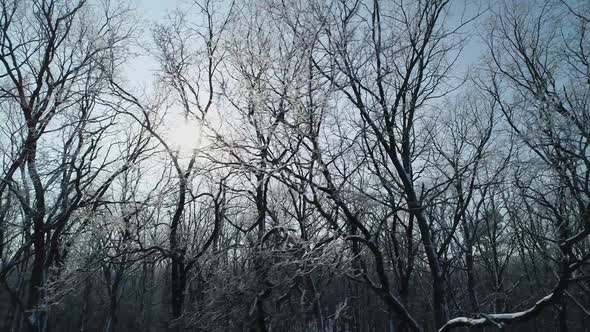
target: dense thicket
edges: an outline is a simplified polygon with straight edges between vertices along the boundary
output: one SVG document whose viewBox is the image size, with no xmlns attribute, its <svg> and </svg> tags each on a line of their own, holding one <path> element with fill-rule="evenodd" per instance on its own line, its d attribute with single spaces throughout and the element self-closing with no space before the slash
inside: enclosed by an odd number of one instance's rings
<svg viewBox="0 0 590 332">
<path fill-rule="evenodd" d="M 208 0 L 191 2 L 159 22 L 142 23 L 141 12 L 117 1 L 71 0 L 0 0 L 0 331 L 448 331 L 455 330 L 582 331 L 590 322 L 590 148 L 590 2 L 570 0 L 474 2 L 442 0 Z M 157 63 L 151 87 L 138 84 L 130 68 Z M 192 136 L 179 146 L 177 127 L 188 122 Z"/>
</svg>

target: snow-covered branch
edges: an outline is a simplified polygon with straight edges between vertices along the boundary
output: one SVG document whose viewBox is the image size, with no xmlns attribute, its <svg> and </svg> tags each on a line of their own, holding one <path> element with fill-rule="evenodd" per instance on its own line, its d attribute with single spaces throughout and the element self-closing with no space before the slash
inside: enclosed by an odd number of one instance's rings
<svg viewBox="0 0 590 332">
<path fill-rule="evenodd" d="M 533 306 L 526 310 L 518 312 L 493 314 L 487 314 L 479 313 L 480 318 L 459 317 L 449 320 L 443 327 L 439 329 L 439 332 L 450 331 L 455 328 L 462 327 L 477 327 L 492 326 L 494 325 L 500 327 L 506 324 L 521 320 L 531 318 L 544 308 L 554 303 L 559 297 L 555 292 L 552 292 L 535 303 Z"/>
</svg>

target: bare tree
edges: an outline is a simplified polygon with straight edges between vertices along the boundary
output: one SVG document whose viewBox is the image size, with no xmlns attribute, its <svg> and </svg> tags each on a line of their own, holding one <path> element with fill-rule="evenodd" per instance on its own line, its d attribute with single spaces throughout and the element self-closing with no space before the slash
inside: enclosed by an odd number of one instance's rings
<svg viewBox="0 0 590 332">
<path fill-rule="evenodd" d="M 102 15 L 94 17 L 88 22 L 81 22 L 95 13 L 84 2 L 62 3 L 55 1 L 34 1 L 27 3 L 4 1 L 2 5 L 2 65 L 4 69 L 2 90 L 6 106 L 20 110 L 19 115 L 25 134 L 13 159 L 6 165 L 0 192 L 9 189 L 18 200 L 23 211 L 23 224 L 30 225 L 32 232 L 23 247 L 32 247 L 33 261 L 24 318 L 29 331 L 46 330 L 48 305 L 45 290 L 49 277 L 49 267 L 61 265 L 63 254 L 60 248 L 62 235 L 75 211 L 100 199 L 115 178 L 127 165 L 116 166 L 109 151 L 100 151 L 99 143 L 108 140 L 108 133 L 114 122 L 114 115 L 96 111 L 97 98 L 104 90 L 104 83 L 115 69 L 124 50 L 123 42 L 128 39 L 133 27 L 122 23 L 126 8 L 104 6 Z M 140 137 L 135 142 L 135 150 L 126 162 L 131 163 L 137 159 L 145 141 Z M 49 144 L 61 140 L 62 150 L 53 150 Z M 59 162 L 41 159 L 53 154 Z M 13 178 L 18 172 L 22 173 L 20 181 Z M 31 195 L 24 192 L 22 188 L 31 188 Z"/>
<path fill-rule="evenodd" d="M 585 147 L 588 143 L 588 109 L 585 101 L 588 97 L 588 65 L 586 50 L 588 43 L 586 29 L 589 21 L 588 6 L 582 4 L 571 5 L 564 1 L 548 1 L 539 6 L 524 4 L 515 5 L 502 4 L 493 22 L 488 44 L 491 51 L 490 66 L 490 83 L 484 89 L 497 101 L 508 125 L 523 145 L 521 162 L 528 167 L 526 176 L 521 172 L 516 180 L 516 185 L 521 191 L 531 219 L 537 219 L 541 230 L 544 225 L 550 226 L 551 234 L 535 234 L 537 242 L 542 236 L 545 249 L 554 262 L 553 267 L 555 280 L 549 294 L 540 297 L 527 309 L 519 312 L 495 314 L 480 314 L 480 318 L 472 319 L 463 317 L 450 320 L 441 330 L 447 330 L 460 326 L 500 325 L 535 317 L 546 307 L 559 306 L 559 329 L 567 331 L 566 304 L 563 300 L 567 291 L 584 273 L 581 267 L 587 262 L 586 245 L 589 228 L 588 155 Z M 565 21 L 573 23 L 566 26 Z"/>
</svg>

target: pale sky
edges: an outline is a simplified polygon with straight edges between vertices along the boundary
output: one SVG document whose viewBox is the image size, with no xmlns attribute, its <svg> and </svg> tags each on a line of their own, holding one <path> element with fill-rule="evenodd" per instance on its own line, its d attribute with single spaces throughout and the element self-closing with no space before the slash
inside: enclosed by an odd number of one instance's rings
<svg viewBox="0 0 590 332">
<path fill-rule="evenodd" d="M 144 16 L 153 19 L 157 19 L 163 17 L 167 11 L 171 10 L 183 3 L 181 0 L 133 0 L 132 2 L 136 7 L 142 14 Z"/>
<path fill-rule="evenodd" d="M 184 117 L 180 111 L 173 111 L 166 116 L 166 125 L 168 128 L 167 139 L 170 145 L 180 149 L 182 155 L 187 155 L 191 153 L 192 147 L 198 144 L 199 139 L 199 135 L 196 124 L 191 121 L 185 121 Z M 145 29 L 142 39 L 148 43 L 151 38 L 151 33 L 150 29 L 154 22 L 163 22 L 168 14 L 180 6 L 186 3 L 186 0 L 130 0 L 131 6 L 136 9 L 137 16 L 144 22 Z M 152 84 L 155 70 L 158 68 L 158 64 L 149 56 L 140 50 L 139 53 L 144 54 L 134 58 L 125 66 L 124 75 L 131 85 L 136 88 L 138 93 L 144 88 L 149 92 Z"/>
<path fill-rule="evenodd" d="M 150 33 L 149 28 L 152 26 L 153 22 L 162 22 L 166 15 L 182 4 L 183 0 L 130 0 L 131 6 L 136 9 L 137 15 L 145 24 L 146 28 L 144 32 L 143 39 L 148 40 L 150 39 Z M 157 68 L 157 64 L 146 56 L 141 56 L 133 59 L 125 68 L 126 76 L 134 85 L 139 86 L 150 83 L 153 71 Z"/>
<path fill-rule="evenodd" d="M 151 35 L 150 27 L 156 22 L 164 22 L 166 16 L 179 7 L 183 7 L 190 4 L 191 0 L 129 0 L 132 7 L 136 8 L 137 16 L 146 24 L 143 36 L 144 46 L 148 46 Z M 179 110 L 168 115 L 166 123 L 169 128 L 168 142 L 179 149 L 185 154 L 190 154 L 194 146 L 198 144 L 200 135 L 196 121 L 187 121 Z M 143 51 L 139 51 L 142 55 L 134 57 L 124 69 L 124 75 L 133 87 L 151 89 L 154 73 L 159 65 Z M 455 66 L 457 73 L 464 74 L 468 66 L 476 64 L 484 53 L 486 47 L 474 36 L 463 52 Z M 486 0 L 453 0 L 451 10 L 451 15 L 448 19 L 453 25 L 461 20 L 462 16 L 468 17 L 473 15 L 483 6 L 491 4 Z M 472 23 L 471 27 L 477 32 L 474 27 L 483 23 L 481 18 L 477 25 Z"/>
</svg>

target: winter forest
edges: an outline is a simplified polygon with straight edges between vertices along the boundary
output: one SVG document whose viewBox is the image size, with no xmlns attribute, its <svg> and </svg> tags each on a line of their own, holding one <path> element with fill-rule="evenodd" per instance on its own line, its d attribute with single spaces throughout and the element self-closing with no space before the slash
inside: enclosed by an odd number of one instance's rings
<svg viewBox="0 0 590 332">
<path fill-rule="evenodd" d="M 144 15 L 138 0 L 0 0 L 0 332 L 246 331 L 259 332 L 413 331 L 586 331 L 590 323 L 590 1 L 579 0 L 181 0 L 155 20 Z"/>
</svg>

